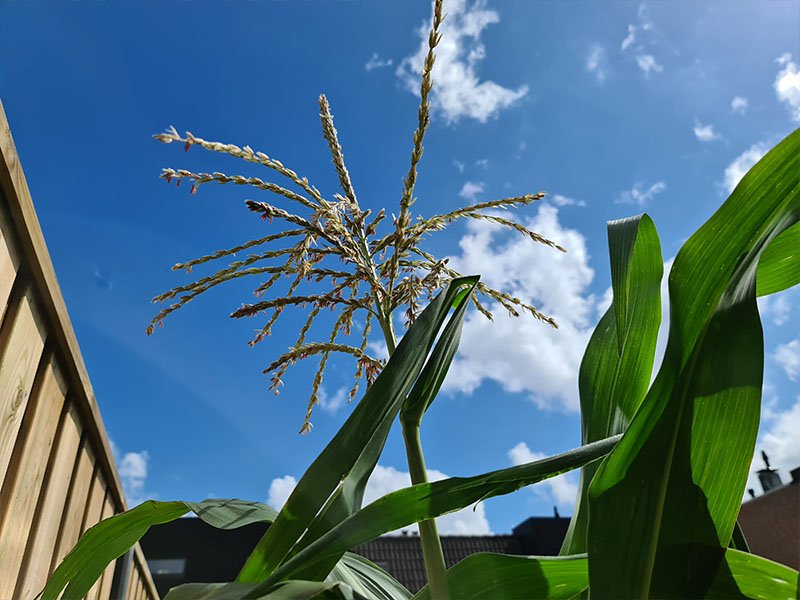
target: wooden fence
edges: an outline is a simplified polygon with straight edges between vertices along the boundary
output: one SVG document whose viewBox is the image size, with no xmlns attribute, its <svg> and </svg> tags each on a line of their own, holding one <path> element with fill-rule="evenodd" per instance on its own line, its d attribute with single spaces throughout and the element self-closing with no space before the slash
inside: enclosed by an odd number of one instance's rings
<svg viewBox="0 0 800 600">
<path fill-rule="evenodd" d="M 31 600 L 41 591 L 49 575 L 85 531 L 100 520 L 125 509 L 125 499 L 98 407 L 55 275 L 3 109 L 0 102 L 0 292 L 0 599 Z M 159 597 L 138 544 L 131 553 L 111 564 L 87 597 L 92 599 L 155 600 Z"/>
</svg>

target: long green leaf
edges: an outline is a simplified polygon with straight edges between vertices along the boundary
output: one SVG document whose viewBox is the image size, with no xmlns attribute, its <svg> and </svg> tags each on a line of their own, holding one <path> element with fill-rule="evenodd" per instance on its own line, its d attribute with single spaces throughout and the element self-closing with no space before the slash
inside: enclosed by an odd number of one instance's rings
<svg viewBox="0 0 800 600">
<path fill-rule="evenodd" d="M 253 597 L 256 600 L 375 600 L 358 593 L 348 586 L 339 582 L 324 582 L 288 581 L 280 584 L 270 591 Z M 257 584 L 249 583 L 201 583 L 197 584 L 184 584 L 171 589 L 164 600 L 236 600 L 254 589 Z"/>
<path fill-rule="evenodd" d="M 583 358 L 579 373 L 579 386 L 582 421 L 582 443 L 586 444 L 623 432 L 644 398 L 651 376 L 661 315 L 660 286 L 663 273 L 663 261 L 657 232 L 651 219 L 646 214 L 608 223 L 608 240 L 612 279 L 613 301 L 593 333 Z M 588 520 L 587 489 L 597 468 L 597 462 L 582 467 L 578 499 L 561 551 L 562 555 L 580 554 L 587 551 L 586 539 Z"/>
<path fill-rule="evenodd" d="M 767 247 L 760 257 L 757 274 L 757 296 L 764 296 L 782 291 L 800 283 L 800 233 L 800 222 L 780 233 Z"/>
<path fill-rule="evenodd" d="M 739 599 L 766 600 L 791 600 L 800 597 L 800 572 L 764 558 L 734 549 L 728 549 L 725 553 L 725 560 L 718 571 L 706 596 L 707 600 L 730 600 Z"/>
<path fill-rule="evenodd" d="M 732 535 L 748 472 L 758 427 L 763 368 L 763 338 L 755 300 L 756 271 L 761 253 L 779 234 L 800 220 L 800 129 L 776 146 L 746 175 L 723 206 L 686 243 L 676 257 L 670 276 L 671 325 L 666 354 L 659 374 L 619 445 L 601 464 L 589 488 L 589 565 L 592 598 L 648 597 L 671 598 L 702 597 L 708 591 Z"/>
<path fill-rule="evenodd" d="M 279 567 L 256 591 L 260 592 L 269 590 L 271 586 L 284 579 L 306 579 L 309 571 L 314 572 L 315 563 L 327 561 L 332 555 L 338 557 L 346 550 L 383 534 L 423 520 L 430 519 L 461 509 L 484 499 L 513 492 L 524 487 L 579 467 L 608 453 L 618 441 L 618 436 L 545 459 L 472 477 L 452 478 L 435 482 L 416 485 L 393 492 L 377 500 L 354 514 Z"/>
<path fill-rule="evenodd" d="M 132 509 L 104 520 L 88 530 L 51 576 L 43 592 L 42 600 L 55 600 L 66 586 L 64 598 L 82 598 L 91 588 L 109 564 L 121 556 L 140 540 L 151 526 L 172 521 L 191 511 L 212 526 L 223 529 L 232 529 L 254 522 L 272 522 L 277 514 L 273 508 L 261 503 L 227 499 L 210 499 L 202 502 L 184 502 L 180 501 L 166 502 L 149 500 Z"/>
<path fill-rule="evenodd" d="M 588 588 L 587 556 L 545 557 L 530 557 L 488 553 L 477 553 L 466 558 L 446 571 L 451 600 L 529 600 L 543 598 L 551 600 L 568 600 Z M 427 585 L 412 600 L 430 600 L 430 594 Z"/>
<path fill-rule="evenodd" d="M 387 419 L 377 434 L 371 439 L 351 471 L 320 513 L 315 519 L 304 536 L 293 548 L 290 555 L 296 554 L 331 528 L 361 508 L 365 487 L 383 449 L 392 421 Z M 401 420 L 407 417 L 408 406 L 416 406 L 417 418 L 421 419 L 422 414 L 430 404 L 440 388 L 451 364 L 459 344 L 463 325 L 463 318 L 467 304 L 463 301 L 472 292 L 470 288 L 460 292 L 452 302 L 456 310 L 446 325 L 419 377 L 407 397 L 400 412 Z M 317 578 L 323 578 L 335 562 L 332 556 L 329 564 L 318 564 Z M 313 578 L 311 574 L 307 572 L 306 577 Z"/>
<path fill-rule="evenodd" d="M 585 555 L 561 557 L 521 557 L 498 554 L 478 553 L 465 559 L 448 570 L 448 582 L 452 600 L 527 600 L 535 598 L 571 598 L 588 588 L 587 560 Z M 791 568 L 745 552 L 730 549 L 725 552 L 725 559 L 718 571 L 705 598 L 709 600 L 732 600 L 737 599 L 772 600 L 797 598 L 800 591 L 800 574 Z M 430 596 L 426 586 L 412 600 L 429 600 Z"/>
<path fill-rule="evenodd" d="M 477 277 L 456 279 L 433 300 L 403 337 L 386 366 L 342 427 L 301 478 L 273 525 L 260 540 L 237 578 L 242 582 L 256 582 L 264 580 L 284 560 L 323 507 L 333 507 L 322 522 L 318 520 L 311 533 L 318 536 L 360 504 L 363 487 L 382 449 L 390 427 L 423 368 L 436 338 L 448 316 L 449 310 L 463 295 L 463 287 L 472 289 L 477 282 Z M 350 487 L 349 495 L 343 494 L 341 484 L 344 479 Z M 360 470 L 348 480 L 348 476 L 354 468 Z M 335 493 L 339 498 L 330 499 Z"/>
<path fill-rule="evenodd" d="M 408 590 L 388 573 L 364 557 L 347 551 L 330 573 L 326 581 L 332 582 L 337 581 L 347 584 L 355 591 L 373 600 L 409 600 L 412 595 Z"/>
</svg>

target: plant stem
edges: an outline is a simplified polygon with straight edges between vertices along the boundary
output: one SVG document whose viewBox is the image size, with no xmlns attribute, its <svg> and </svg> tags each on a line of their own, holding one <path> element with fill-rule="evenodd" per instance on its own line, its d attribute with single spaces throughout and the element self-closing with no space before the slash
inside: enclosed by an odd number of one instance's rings
<svg viewBox="0 0 800 600">
<path fill-rule="evenodd" d="M 429 519 L 418 523 L 426 575 L 432 600 L 449 600 L 449 591 L 447 583 L 446 566 L 435 520 Z M 428 479 L 420 436 L 420 422 L 408 423 L 401 420 L 403 434 L 410 476 L 412 484 L 428 483 Z M 387 315 L 388 325 L 379 317 L 390 357 L 396 346 L 396 342 L 391 324 L 391 314 Z"/>
<path fill-rule="evenodd" d="M 449 592 L 447 583 L 446 568 L 440 540 L 434 519 L 419 522 L 419 531 L 427 579 L 432 600 L 449 600 Z M 419 424 L 408 424 L 404 423 L 402 428 L 411 479 L 412 484 L 426 483 L 428 479 L 421 444 Z"/>
</svg>

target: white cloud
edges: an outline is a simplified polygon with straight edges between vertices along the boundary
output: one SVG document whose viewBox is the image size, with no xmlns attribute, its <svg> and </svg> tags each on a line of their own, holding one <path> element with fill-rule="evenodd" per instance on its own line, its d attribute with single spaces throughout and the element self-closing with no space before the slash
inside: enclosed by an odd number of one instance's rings
<svg viewBox="0 0 800 600">
<path fill-rule="evenodd" d="M 782 469 L 784 482 L 788 472 L 800 465 L 800 446 L 798 442 L 797 433 L 800 429 L 800 397 L 798 397 L 794 405 L 784 411 L 774 410 L 768 419 L 769 427 L 762 433 L 758 446 L 768 454 L 772 468 Z"/>
<path fill-rule="evenodd" d="M 587 71 L 593 74 L 598 82 L 602 83 L 607 78 L 608 72 L 608 63 L 605 49 L 599 45 L 595 45 L 590 50 L 585 62 L 585 67 Z"/>
<path fill-rule="evenodd" d="M 460 172 L 458 173 L 463 173 L 465 169 L 465 165 L 466 164 L 461 161 L 454 159 L 452 162 L 453 166 Z"/>
<path fill-rule="evenodd" d="M 478 182 L 466 181 L 463 185 L 459 193 L 460 196 L 470 201 L 475 199 L 477 195 L 484 193 L 484 182 Z"/>
<path fill-rule="evenodd" d="M 725 170 L 722 184 L 729 194 L 731 193 L 750 168 L 758 162 L 766 153 L 768 149 L 767 145 L 763 142 L 755 144 L 741 154 L 731 162 Z"/>
<path fill-rule="evenodd" d="M 618 197 L 613 201 L 617 204 L 630 204 L 642 207 L 646 205 L 657 195 L 663 192 L 667 188 L 664 181 L 659 181 L 647 187 L 641 183 L 636 183 L 630 190 L 626 190 L 620 193 Z"/>
<path fill-rule="evenodd" d="M 659 72 L 663 71 L 663 67 L 658 63 L 652 54 L 637 54 L 636 59 L 638 67 L 647 79 L 652 72 Z"/>
<path fill-rule="evenodd" d="M 697 139 L 702 142 L 707 142 L 719 139 L 720 137 L 718 133 L 714 129 L 713 125 L 709 124 L 703 124 L 698 120 L 696 118 L 693 130 Z"/>
<path fill-rule="evenodd" d="M 556 194 L 549 198 L 552 202 L 552 203 L 559 207 L 568 206 L 576 206 L 583 207 L 587 204 L 582 200 L 578 200 L 558 194 Z"/>
<path fill-rule="evenodd" d="M 475 166 L 483 169 L 487 169 L 489 164 L 489 159 L 487 158 L 480 158 L 482 159 L 477 159 L 475 162 Z"/>
<path fill-rule="evenodd" d="M 280 510 L 288 499 L 297 484 L 297 480 L 292 475 L 287 475 L 283 477 L 273 479 L 270 484 L 267 501 L 267 504 L 278 510 Z"/>
<path fill-rule="evenodd" d="M 559 509 L 569 512 L 574 506 L 578 490 L 577 477 L 572 473 L 565 473 L 533 485 L 531 489 L 536 493 L 554 502 Z M 525 442 L 520 442 L 508 452 L 509 461 L 515 466 L 547 458 L 547 454 L 531 451 Z"/>
<path fill-rule="evenodd" d="M 112 439 L 110 444 L 126 499 L 129 507 L 135 506 L 147 499 L 156 495 L 145 491 L 145 487 L 148 474 L 148 465 L 150 457 L 147 451 L 121 453 Z"/>
<path fill-rule="evenodd" d="M 785 53 L 775 61 L 784 68 L 777 75 L 774 83 L 774 87 L 778 100 L 785 103 L 790 110 L 791 118 L 795 121 L 800 122 L 800 69 L 794 61 L 789 53 Z"/>
<path fill-rule="evenodd" d="M 596 316 L 595 297 L 587 291 L 594 275 L 589 265 L 585 239 L 578 231 L 563 227 L 558 221 L 558 208 L 545 204 L 540 206 L 536 215 L 522 224 L 557 242 L 569 250 L 562 253 L 517 235 L 511 236 L 497 226 L 486 222 L 470 222 L 460 242 L 461 254 L 449 258 L 452 267 L 462 273 L 481 274 L 483 282 L 532 304 L 555 318 L 559 324 L 558 331 L 525 315 L 518 318 L 511 317 L 500 305 L 489 303 L 495 319 L 491 322 L 477 312 L 470 312 L 466 317 L 460 348 L 444 384 L 444 389 L 451 392 L 471 393 L 485 381 L 495 381 L 507 392 L 525 393 L 539 406 L 545 409 L 578 411 L 577 375 L 579 364 Z"/>
<path fill-rule="evenodd" d="M 784 293 L 779 295 L 763 296 L 758 298 L 758 306 L 762 317 L 769 317 L 775 326 L 781 326 L 787 321 L 791 310 L 791 304 Z"/>
<path fill-rule="evenodd" d="M 736 96 L 731 100 L 731 112 L 736 113 L 743 115 L 745 114 L 748 108 L 749 104 L 747 98 Z"/>
<path fill-rule="evenodd" d="M 787 376 L 793 381 L 797 381 L 800 376 L 800 338 L 778 346 L 773 355 L 774 360 L 783 368 Z"/>
<path fill-rule="evenodd" d="M 365 65 L 365 70 L 369 72 L 376 69 L 380 69 L 388 67 L 393 64 L 393 59 L 381 59 L 377 52 L 372 54 L 372 55 Z"/>
<path fill-rule="evenodd" d="M 382 339 L 378 339 L 380 340 L 369 341 L 368 348 L 372 356 L 376 358 L 384 360 L 388 360 L 389 357 L 388 348 L 385 341 Z"/>
<path fill-rule="evenodd" d="M 633 24 L 628 24 L 628 34 L 623 40 L 621 44 L 621 49 L 623 52 L 635 42 L 636 38 L 636 33 L 637 27 Z"/>
<path fill-rule="evenodd" d="M 800 444 L 797 440 L 797 433 L 800 429 L 800 396 L 798 396 L 794 404 L 784 410 L 776 408 L 777 398 L 773 398 L 771 402 L 762 402 L 762 420 L 747 486 L 760 494 L 761 490 L 756 471 L 764 467 L 761 455 L 761 450 L 767 454 L 772 468 L 777 469 L 783 483 L 788 483 L 790 476 L 790 471 L 800 466 Z"/>
<path fill-rule="evenodd" d="M 470 506 L 458 511 L 441 516 L 436 519 L 437 527 L 440 534 L 449 535 L 491 535 L 492 531 L 487 520 L 484 505 L 479 503 L 474 508 Z M 363 506 L 367 505 L 391 492 L 410 486 L 411 482 L 409 473 L 390 466 L 377 465 L 369 480 L 365 491 Z M 269 504 L 278 509 L 282 507 L 296 485 L 297 481 L 294 477 L 288 475 L 284 477 L 273 479 L 270 486 L 269 499 Z M 431 482 L 446 479 L 447 475 L 434 469 L 428 469 L 428 477 Z M 417 525 L 412 525 L 393 533 L 399 533 L 403 531 L 418 531 Z"/>
<path fill-rule="evenodd" d="M 319 392 L 319 404 L 322 410 L 330 414 L 336 414 L 344 405 L 348 399 L 348 391 L 345 387 L 340 388 L 331 396 L 325 387 L 321 385 Z"/>
<path fill-rule="evenodd" d="M 486 55 L 485 45 L 480 41 L 483 30 L 489 25 L 500 21 L 497 11 L 487 9 L 485 0 L 477 0 L 471 3 L 466 0 L 455 0 L 447 6 L 447 16 L 440 27 L 443 37 L 436 50 L 436 60 L 433 72 L 434 86 L 432 107 L 442 113 L 446 121 L 452 124 L 465 117 L 484 122 L 495 116 L 502 110 L 515 104 L 528 93 L 528 87 L 524 85 L 514 89 L 504 87 L 490 80 L 480 81 L 475 67 Z M 397 68 L 397 75 L 408 90 L 415 94 L 419 93 L 419 78 L 428 48 L 428 38 L 431 24 L 429 19 L 419 29 L 420 44 L 416 53 L 404 59 Z"/>
</svg>

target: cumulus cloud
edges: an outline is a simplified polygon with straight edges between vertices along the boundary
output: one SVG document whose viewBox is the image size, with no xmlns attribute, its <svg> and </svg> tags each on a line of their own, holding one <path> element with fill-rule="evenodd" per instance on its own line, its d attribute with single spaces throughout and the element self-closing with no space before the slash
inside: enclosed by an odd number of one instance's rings
<svg viewBox="0 0 800 600">
<path fill-rule="evenodd" d="M 778 346 L 773 355 L 774 360 L 781 366 L 790 380 L 797 381 L 800 376 L 800 338 Z"/>
<path fill-rule="evenodd" d="M 390 66 L 394 63 L 392 59 L 381 59 L 378 53 L 373 53 L 372 55 L 365 65 L 365 70 L 369 72 L 374 70 L 379 69 L 385 68 Z"/>
<path fill-rule="evenodd" d="M 800 445 L 797 441 L 797 433 L 800 429 L 800 397 L 797 397 L 795 403 L 786 410 L 773 410 L 765 416 L 767 425 L 760 437 L 758 446 L 768 454 L 772 466 L 783 471 L 785 481 L 787 473 L 800 465 Z"/>
<path fill-rule="evenodd" d="M 663 68 L 654 55 L 648 52 L 648 47 L 653 47 L 652 34 L 655 28 L 653 23 L 647 14 L 647 4 L 641 3 L 638 8 L 635 22 L 628 25 L 627 34 L 620 46 L 620 50 L 623 54 L 632 49 L 637 65 L 647 79 L 654 72 L 661 72 Z"/>
<path fill-rule="evenodd" d="M 641 183 L 636 183 L 630 190 L 626 190 L 620 193 L 614 201 L 617 204 L 630 204 L 642 207 L 646 205 L 657 195 L 663 192 L 666 188 L 666 184 L 662 181 L 658 181 L 648 187 Z"/>
<path fill-rule="evenodd" d="M 660 65 L 652 54 L 643 54 L 645 53 L 636 55 L 637 65 L 647 79 L 654 72 L 659 72 L 663 71 L 662 65 Z"/>
<path fill-rule="evenodd" d="M 784 68 L 777 74 L 774 84 L 775 92 L 778 100 L 786 104 L 790 111 L 792 120 L 800 122 L 800 69 L 794 61 L 789 53 L 785 53 L 775 61 Z"/>
<path fill-rule="evenodd" d="M 762 420 L 747 486 L 759 493 L 761 489 L 756 472 L 764 466 L 760 454 L 763 450 L 768 456 L 771 467 L 777 470 L 784 483 L 788 483 L 790 471 L 800 466 L 800 445 L 797 441 L 797 433 L 800 429 L 800 396 L 797 396 L 794 404 L 784 409 L 777 408 L 777 398 L 773 398 L 769 401 L 762 404 Z"/>
<path fill-rule="evenodd" d="M 697 139 L 702 142 L 707 142 L 719 139 L 720 137 L 718 133 L 714 129 L 713 125 L 709 124 L 703 124 L 698 120 L 696 118 L 693 130 Z"/>
<path fill-rule="evenodd" d="M 495 381 L 507 392 L 524 393 L 541 408 L 571 411 L 578 410 L 577 371 L 596 316 L 596 299 L 588 290 L 594 274 L 589 265 L 585 239 L 578 231 L 561 226 L 556 206 L 542 204 L 535 216 L 523 222 L 525 226 L 557 242 L 569 250 L 563 254 L 519 236 L 510 236 L 496 225 L 480 221 L 467 224 L 467 234 L 460 239 L 460 254 L 450 257 L 450 264 L 459 272 L 480 274 L 485 283 L 530 303 L 556 318 L 560 328 L 556 330 L 527 316 L 511 317 L 501 306 L 489 304 L 494 316 L 492 323 L 476 312 L 469 313 L 465 320 L 461 345 L 444 385 L 445 391 L 471 393 L 485 381 Z"/>
<path fill-rule="evenodd" d="M 576 500 L 578 488 L 578 477 L 572 473 L 566 473 L 561 475 L 548 479 L 532 486 L 534 492 L 552 501 L 560 510 L 569 511 L 573 508 Z M 547 454 L 531 451 L 525 442 L 521 442 L 508 451 L 509 460 L 515 466 L 547 458 Z"/>
<path fill-rule="evenodd" d="M 463 173 L 465 169 L 465 163 L 461 161 L 454 159 L 452 162 L 453 166 L 460 172 L 458 173 Z"/>
<path fill-rule="evenodd" d="M 473 510 L 471 506 L 456 512 L 441 516 L 436 519 L 437 527 L 440 533 L 446 535 L 491 535 L 492 531 L 487 520 L 483 504 L 477 504 Z M 409 473 L 390 466 L 377 465 L 368 482 L 365 491 L 363 504 L 366 505 L 391 492 L 410 486 L 411 482 Z M 297 481 L 294 477 L 288 475 L 281 478 L 273 479 L 270 486 L 269 499 L 269 504 L 278 509 L 282 507 L 296 485 Z M 435 469 L 428 469 L 428 476 L 430 481 L 436 481 L 446 479 L 447 475 Z M 417 525 L 411 525 L 393 533 L 418 531 Z"/>
<path fill-rule="evenodd" d="M 130 507 L 135 506 L 154 495 L 145 491 L 150 457 L 147 451 L 121 453 L 114 441 L 110 439 L 110 444 L 124 493 Z"/>
<path fill-rule="evenodd" d="M 621 50 L 624 51 L 628 49 L 636 40 L 636 35 L 637 27 L 633 24 L 628 24 L 628 34 L 623 40 L 621 44 Z"/>
<path fill-rule="evenodd" d="M 268 493 L 267 504 L 276 509 L 280 510 L 288 499 L 297 484 L 297 480 L 292 475 L 287 475 L 283 477 L 276 478 L 271 481 Z"/>
<path fill-rule="evenodd" d="M 761 142 L 753 145 L 733 160 L 725 169 L 722 185 L 726 189 L 728 193 L 731 193 L 747 172 L 754 165 L 766 154 L 768 147 L 765 143 Z"/>
<path fill-rule="evenodd" d="M 324 386 L 321 386 L 319 392 L 319 404 L 322 410 L 330 414 L 335 414 L 344 406 L 348 399 L 348 390 L 342 386 L 331 395 Z"/>
<path fill-rule="evenodd" d="M 749 104 L 747 98 L 736 96 L 731 100 L 731 112 L 736 113 L 743 115 L 745 114 L 748 108 Z"/>
<path fill-rule="evenodd" d="M 471 201 L 475 199 L 477 195 L 484 193 L 484 182 L 478 182 L 466 181 L 463 185 L 459 193 L 461 197 Z"/>
<path fill-rule="evenodd" d="M 780 326 L 784 324 L 788 319 L 791 309 L 791 304 L 784 293 L 779 295 L 764 296 L 757 298 L 760 313 L 763 317 L 770 318 L 773 324 Z"/>
<path fill-rule="evenodd" d="M 585 61 L 585 67 L 587 71 L 594 75 L 597 81 L 601 83 L 607 78 L 608 72 L 608 62 L 605 49 L 599 45 L 593 45 L 590 49 Z"/>
<path fill-rule="evenodd" d="M 570 206 L 574 206 L 585 207 L 586 203 L 582 200 L 578 200 L 558 194 L 554 194 L 550 199 L 552 203 L 559 207 Z"/>
<path fill-rule="evenodd" d="M 472 118 L 484 123 L 504 109 L 512 106 L 528 94 L 528 87 L 523 85 L 515 89 L 502 86 L 490 80 L 481 81 L 475 68 L 486 55 L 486 47 L 480 40 L 485 27 L 500 21 L 498 13 L 488 8 L 485 0 L 470 2 L 466 0 L 456 0 L 447 6 L 447 16 L 441 27 L 443 37 L 436 50 L 437 57 L 433 72 L 435 82 L 432 102 L 434 109 L 440 112 L 448 123 L 454 123 L 463 118 Z M 432 24 L 429 19 L 419 29 L 420 44 L 418 50 L 400 63 L 396 72 L 404 86 L 413 93 L 419 94 L 419 77 L 428 48 L 428 36 Z"/>
</svg>

